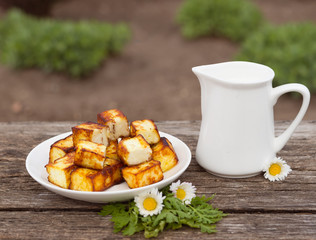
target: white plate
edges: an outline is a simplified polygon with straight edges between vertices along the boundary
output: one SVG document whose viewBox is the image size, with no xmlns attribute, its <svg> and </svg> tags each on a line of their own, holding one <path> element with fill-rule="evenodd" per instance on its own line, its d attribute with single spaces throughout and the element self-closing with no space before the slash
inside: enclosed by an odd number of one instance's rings
<svg viewBox="0 0 316 240">
<path fill-rule="evenodd" d="M 71 134 L 71 131 L 51 138 L 41 143 L 32 150 L 28 155 L 26 159 L 26 168 L 31 177 L 36 181 L 49 190 L 56 193 L 69 198 L 90 202 L 101 203 L 130 200 L 143 191 L 155 187 L 161 189 L 174 181 L 186 170 L 190 163 L 191 159 L 191 152 L 187 145 L 179 139 L 171 135 L 161 132 L 160 133 L 161 137 L 166 137 L 172 144 L 178 157 L 179 161 L 175 167 L 164 173 L 164 179 L 157 183 L 144 187 L 133 189 L 129 188 L 126 182 L 114 186 L 102 192 L 88 192 L 65 189 L 61 188 L 50 183 L 47 179 L 48 175 L 44 166 L 49 162 L 49 152 L 51 144 L 52 144 L 58 140 L 62 139 Z"/>
</svg>

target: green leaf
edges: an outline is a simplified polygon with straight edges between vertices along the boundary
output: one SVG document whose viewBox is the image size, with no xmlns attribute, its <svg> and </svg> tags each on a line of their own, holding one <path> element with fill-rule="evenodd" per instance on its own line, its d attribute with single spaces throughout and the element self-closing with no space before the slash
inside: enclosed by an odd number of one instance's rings
<svg viewBox="0 0 316 240">
<path fill-rule="evenodd" d="M 138 223 L 138 216 L 136 215 L 131 215 L 129 221 L 128 225 L 122 230 L 122 234 L 125 235 L 132 235 L 138 232 L 143 230 L 144 228 L 142 224 Z"/>
<path fill-rule="evenodd" d="M 164 229 L 166 223 L 164 222 L 166 221 L 160 221 L 158 225 L 155 227 L 146 226 L 148 227 L 146 228 L 145 229 L 144 235 L 146 238 L 157 237 L 160 231 L 161 233 Z"/>
<path fill-rule="evenodd" d="M 127 204 L 117 203 L 113 203 L 115 204 L 110 204 L 103 206 L 101 212 L 98 214 L 104 216 L 110 215 L 114 215 L 121 212 L 124 212 L 127 207 Z"/>
<path fill-rule="evenodd" d="M 223 216 L 226 216 L 223 212 L 217 209 L 214 209 L 211 204 L 207 203 L 215 196 L 210 197 L 212 198 L 207 198 L 204 196 L 200 197 L 195 197 L 191 202 L 192 214 L 198 223 L 209 224 L 215 223 L 222 219 Z"/>
<path fill-rule="evenodd" d="M 214 225 L 205 224 L 201 224 L 200 226 L 201 232 L 210 233 L 215 233 L 216 231 L 216 226 Z"/>
<path fill-rule="evenodd" d="M 126 226 L 130 224 L 130 219 L 128 215 L 129 214 L 123 214 L 119 215 L 113 215 L 112 219 L 111 220 L 113 223 L 114 221 L 114 232 L 118 232 L 120 231 Z"/>
<path fill-rule="evenodd" d="M 178 229 L 182 227 L 182 224 L 180 223 L 169 223 L 166 227 L 166 229 L 170 229 L 174 230 Z"/>
</svg>

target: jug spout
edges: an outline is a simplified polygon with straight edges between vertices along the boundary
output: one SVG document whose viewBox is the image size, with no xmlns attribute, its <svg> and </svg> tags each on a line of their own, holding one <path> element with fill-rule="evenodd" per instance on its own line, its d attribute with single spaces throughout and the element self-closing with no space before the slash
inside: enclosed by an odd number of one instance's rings
<svg viewBox="0 0 316 240">
<path fill-rule="evenodd" d="M 209 72 L 208 74 L 207 67 L 209 65 L 204 65 L 200 66 L 197 66 L 192 68 L 193 73 L 194 73 L 201 82 L 202 79 L 209 78 L 210 78 L 211 74 Z"/>
</svg>

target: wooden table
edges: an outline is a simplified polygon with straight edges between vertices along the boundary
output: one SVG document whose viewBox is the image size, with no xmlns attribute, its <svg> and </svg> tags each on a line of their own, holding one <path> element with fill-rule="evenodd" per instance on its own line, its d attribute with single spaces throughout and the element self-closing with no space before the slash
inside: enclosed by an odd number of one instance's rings
<svg viewBox="0 0 316 240">
<path fill-rule="evenodd" d="M 168 121 L 157 123 L 159 130 L 172 134 L 184 141 L 190 148 L 192 152 L 192 161 L 186 172 L 181 176 L 179 180 L 192 182 L 197 188 L 197 194 L 209 196 L 216 192 L 212 205 L 230 214 L 217 224 L 218 233 L 210 235 L 202 233 L 198 230 L 185 227 L 176 231 L 166 231 L 160 234 L 159 238 L 170 239 L 187 238 L 242 239 L 316 239 L 316 121 L 308 121 L 302 122 L 288 143 L 279 154 L 293 169 L 292 173 L 282 182 L 269 182 L 262 175 L 245 179 L 228 179 L 216 177 L 205 172 L 197 163 L 195 159 L 195 150 L 198 137 L 200 122 L 196 121 Z M 113 227 L 110 217 L 102 217 L 97 214 L 101 209 L 102 204 L 95 204 L 69 199 L 55 194 L 45 189 L 31 178 L 28 174 L 25 167 L 25 160 L 28 153 L 39 143 L 53 136 L 67 131 L 77 123 L 71 122 L 23 122 L 19 123 L 0 123 L 0 239 L 28 239 L 32 238 L 45 239 L 108 239 L 127 238 L 119 234 L 113 234 Z M 276 134 L 283 131 L 289 123 L 285 122 L 276 122 Z M 143 238 L 143 234 L 139 233 L 130 238 Z"/>
</svg>

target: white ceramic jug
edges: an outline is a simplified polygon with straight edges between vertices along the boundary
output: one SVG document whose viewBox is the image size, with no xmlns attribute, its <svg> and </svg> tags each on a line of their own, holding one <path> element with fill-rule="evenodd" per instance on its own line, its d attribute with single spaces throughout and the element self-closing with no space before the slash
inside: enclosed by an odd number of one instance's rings
<svg viewBox="0 0 316 240">
<path fill-rule="evenodd" d="M 292 84 L 287 84 L 274 88 L 272 86 L 272 81 L 274 77 L 274 71 L 269 67 L 256 63 L 236 61 L 238 62 L 229 62 L 193 67 L 193 71 L 199 79 L 201 87 L 201 101 L 202 119 L 196 154 L 196 160 L 206 171 L 222 177 L 240 178 L 253 176 L 261 173 L 265 162 L 274 158 L 277 152 L 282 149 L 302 119 L 308 107 L 310 99 L 310 94 L 308 89 L 303 85 L 294 83 Z M 303 102 L 299 112 L 294 120 L 284 133 L 277 137 L 274 136 L 274 120 L 273 107 L 281 95 L 288 92 L 299 92 L 303 97 Z"/>
</svg>

